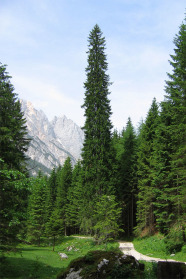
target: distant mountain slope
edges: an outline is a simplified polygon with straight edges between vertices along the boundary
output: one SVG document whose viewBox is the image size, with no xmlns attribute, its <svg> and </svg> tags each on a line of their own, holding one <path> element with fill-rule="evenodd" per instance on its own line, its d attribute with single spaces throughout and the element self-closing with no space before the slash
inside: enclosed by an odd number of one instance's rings
<svg viewBox="0 0 186 279">
<path fill-rule="evenodd" d="M 81 151 L 83 144 L 84 138 L 84 134 L 80 127 L 71 120 L 66 117 L 67 116 L 56 117 L 50 122 L 46 116 L 43 111 L 35 109 L 31 102 L 21 100 L 22 109 L 25 117 L 27 121 L 27 126 L 29 137 L 32 139 L 27 153 L 28 157 L 30 158 L 29 163 L 29 169 L 31 170 L 31 174 L 35 175 L 40 168 L 44 173 L 49 173 L 52 168 L 57 166 L 62 165 L 68 156 L 71 158 L 73 165 L 80 157 Z"/>
</svg>

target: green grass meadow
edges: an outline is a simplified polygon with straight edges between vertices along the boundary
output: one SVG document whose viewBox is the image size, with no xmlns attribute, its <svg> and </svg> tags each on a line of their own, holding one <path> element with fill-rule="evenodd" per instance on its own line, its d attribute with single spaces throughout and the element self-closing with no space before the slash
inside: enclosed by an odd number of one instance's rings
<svg viewBox="0 0 186 279">
<path fill-rule="evenodd" d="M 86 255 L 89 251 L 100 250 L 117 250 L 120 244 L 117 242 L 110 243 L 106 245 L 96 245 L 93 239 L 73 237 L 71 236 L 67 237 L 58 238 L 56 242 L 55 251 L 52 251 L 52 240 L 43 240 L 40 247 L 32 245 L 20 244 L 17 248 L 16 252 L 9 252 L 5 254 L 5 258 L 2 258 L 0 262 L 0 279 L 7 279 L 11 278 L 22 279 L 32 279 L 36 278 L 45 279 L 54 279 L 63 269 L 67 267 L 72 260 Z M 186 262 L 186 253 L 184 246 L 181 252 L 176 253 L 175 256 L 166 255 L 165 244 L 161 235 L 155 235 L 155 236 L 136 239 L 133 239 L 134 246 L 137 251 L 143 254 L 159 258 L 166 259 L 171 258 L 175 260 Z M 145 264 L 145 269 L 144 278 L 147 278 L 151 279 L 156 278 L 156 271 L 157 263 L 142 262 Z M 68 259 L 61 259 L 58 253 L 65 253 L 68 257 Z M 66 248 L 72 247 L 71 252 Z"/>
<path fill-rule="evenodd" d="M 150 237 L 136 238 L 133 241 L 134 246 L 136 250 L 142 254 L 152 257 L 154 257 L 164 259 L 172 259 L 177 261 L 186 262 L 186 246 L 183 246 L 181 251 L 180 252 L 176 252 L 171 255 L 172 254 L 168 253 L 167 254 L 166 247 L 164 240 L 164 237 L 160 234 L 155 235 Z"/>
<path fill-rule="evenodd" d="M 72 237 L 64 237 L 58 239 L 55 247 L 55 251 L 52 251 L 52 246 L 46 246 L 46 243 L 40 246 L 40 247 L 32 245 L 19 245 L 19 246 L 16 252 L 10 252 L 5 254 L 5 259 L 1 262 L 0 271 L 0 278 L 3 279 L 13 278 L 26 279 L 32 279 L 36 278 L 51 279 L 56 278 L 57 274 L 64 268 L 68 266 L 68 265 L 72 260 L 85 255 L 92 250 L 105 250 L 116 249 L 119 247 L 118 243 L 110 243 L 106 245 L 95 245 L 92 239 L 83 239 Z M 68 257 L 68 259 L 61 259 L 58 252 L 65 253 Z M 73 249 L 70 251 L 66 250 L 69 246 L 73 246 Z"/>
</svg>

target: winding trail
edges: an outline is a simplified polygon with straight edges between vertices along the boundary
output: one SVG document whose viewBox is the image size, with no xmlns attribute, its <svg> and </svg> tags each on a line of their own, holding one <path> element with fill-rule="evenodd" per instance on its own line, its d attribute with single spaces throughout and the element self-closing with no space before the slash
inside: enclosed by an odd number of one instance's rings
<svg viewBox="0 0 186 279">
<path fill-rule="evenodd" d="M 136 260 L 141 260 L 151 262 L 167 261 L 170 262 L 181 262 L 171 259 L 164 259 L 152 257 L 145 255 L 142 254 L 136 251 L 132 242 L 128 242 L 118 241 L 119 245 L 119 249 L 126 255 L 130 255 L 136 258 Z M 93 237 L 79 236 L 72 236 L 75 237 L 82 238 L 93 239 Z M 182 262 L 185 263 L 186 265 L 186 262 Z"/>
<path fill-rule="evenodd" d="M 172 262 L 177 262 L 176 260 L 170 259 L 163 259 L 151 257 L 144 255 L 138 252 L 134 249 L 134 246 L 132 242 L 119 242 L 119 247 L 122 252 L 126 255 L 130 255 L 136 258 L 136 260 L 141 260 L 151 262 L 165 261 Z"/>
</svg>

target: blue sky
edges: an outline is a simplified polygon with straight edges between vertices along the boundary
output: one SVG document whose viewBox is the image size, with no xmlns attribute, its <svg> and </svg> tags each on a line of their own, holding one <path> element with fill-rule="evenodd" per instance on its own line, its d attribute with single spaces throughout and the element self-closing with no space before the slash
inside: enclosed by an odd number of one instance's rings
<svg viewBox="0 0 186 279">
<path fill-rule="evenodd" d="M 136 128 L 140 120 L 145 118 L 154 97 L 159 102 L 163 100 L 165 81 L 167 77 L 166 72 L 170 72 L 171 68 L 168 61 L 174 49 L 173 39 L 178 32 L 179 27 L 183 20 L 186 6 L 184 0 L 71 0 L 0 0 L 0 63 L 8 65 L 7 70 L 12 77 L 12 82 L 19 97 L 32 102 L 36 108 L 42 109 L 51 120 L 54 116 L 65 115 L 82 127 L 84 122 L 82 105 L 84 96 L 85 68 L 87 64 L 87 39 L 95 23 L 99 25 L 106 39 L 106 50 L 108 66 L 108 73 L 113 84 L 110 88 L 111 93 L 109 96 L 113 114 L 111 119 L 115 128 L 121 130 L 126 124 L 128 117 L 131 117 L 133 123 Z"/>
</svg>

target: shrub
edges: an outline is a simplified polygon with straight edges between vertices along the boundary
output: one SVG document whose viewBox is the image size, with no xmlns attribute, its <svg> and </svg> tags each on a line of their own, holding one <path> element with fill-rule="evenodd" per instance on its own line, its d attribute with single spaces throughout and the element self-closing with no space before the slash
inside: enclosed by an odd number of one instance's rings
<svg viewBox="0 0 186 279">
<path fill-rule="evenodd" d="M 184 244 L 183 229 L 181 225 L 175 224 L 170 230 L 168 234 L 166 236 L 164 240 L 165 241 L 166 249 L 167 253 L 175 253 L 181 251 L 182 248 Z"/>
</svg>

